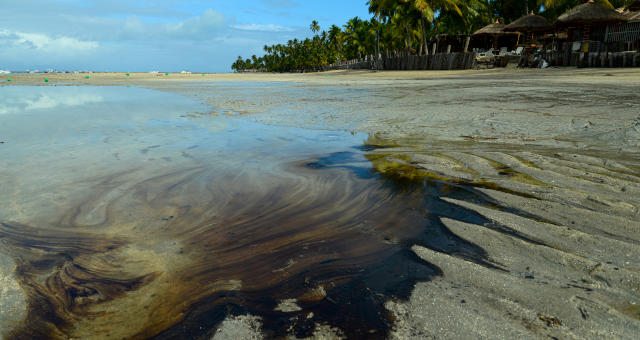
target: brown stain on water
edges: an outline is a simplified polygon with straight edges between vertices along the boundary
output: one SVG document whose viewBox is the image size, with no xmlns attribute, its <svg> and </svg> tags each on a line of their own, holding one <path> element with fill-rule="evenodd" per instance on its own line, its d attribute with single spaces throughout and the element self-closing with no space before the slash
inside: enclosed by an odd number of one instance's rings
<svg viewBox="0 0 640 340">
<path fill-rule="evenodd" d="M 352 337 L 369 332 L 374 337 L 383 337 L 388 326 L 375 323 L 388 317 L 382 309 L 352 319 L 359 312 L 351 310 L 350 284 L 363 285 L 359 290 L 370 289 L 359 279 L 373 268 L 402 251 L 401 241 L 420 235 L 427 223 L 420 208 L 424 198 L 417 192 L 400 194 L 382 185 L 375 185 L 348 172 L 335 169 L 314 170 L 295 163 L 286 175 L 267 173 L 257 177 L 245 172 L 203 167 L 176 170 L 132 183 L 126 172 L 97 180 L 94 189 L 81 200 L 62 209 L 57 224 L 4 222 L 0 224 L 0 250 L 11 255 L 18 265 L 16 275 L 29 300 L 29 314 L 23 326 L 9 333 L 8 339 L 41 338 L 124 338 L 129 339 L 186 337 L 205 338 L 213 334 L 215 323 L 229 313 L 251 312 L 263 316 L 272 336 L 279 336 L 292 314 L 273 312 L 275 306 L 281 299 L 298 298 L 305 310 L 315 310 L 321 317 L 322 311 L 345 310 L 352 314 L 342 322 L 353 325 Z M 298 333 L 307 334 L 314 326 L 295 321 Z M 374 298 L 363 299 L 359 305 L 382 304 Z"/>
</svg>

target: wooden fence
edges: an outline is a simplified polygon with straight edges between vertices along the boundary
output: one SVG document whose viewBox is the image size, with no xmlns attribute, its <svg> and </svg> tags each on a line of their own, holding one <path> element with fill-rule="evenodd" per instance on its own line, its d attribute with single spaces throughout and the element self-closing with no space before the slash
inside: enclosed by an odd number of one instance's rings
<svg viewBox="0 0 640 340">
<path fill-rule="evenodd" d="M 467 53 L 440 53 L 420 56 L 397 53 L 381 55 L 377 58 L 370 56 L 360 59 L 337 63 L 319 69 L 323 71 L 346 69 L 391 70 L 459 70 L 476 68 L 477 64 L 474 52 Z M 608 52 L 598 42 L 591 42 L 585 50 L 577 51 L 566 48 L 562 50 L 549 50 L 538 52 L 534 55 L 547 61 L 550 66 L 597 67 L 640 67 L 640 52 Z M 518 62 L 519 57 L 511 56 L 502 57 L 498 56 L 494 59 L 493 66 L 500 67 L 505 67 L 507 63 L 514 63 Z"/>
<path fill-rule="evenodd" d="M 539 52 L 539 56 L 546 60 L 551 66 L 566 66 L 589 67 L 640 67 L 640 53 L 636 52 L 577 52 L 555 51 L 545 51 Z"/>
<path fill-rule="evenodd" d="M 352 69 L 395 70 L 452 70 L 471 69 L 475 67 L 475 53 L 470 52 L 468 53 L 440 53 L 420 56 L 401 53 L 392 53 L 380 55 L 377 59 L 375 56 L 368 56 L 364 58 L 332 64 L 324 68 L 324 70 Z"/>
</svg>

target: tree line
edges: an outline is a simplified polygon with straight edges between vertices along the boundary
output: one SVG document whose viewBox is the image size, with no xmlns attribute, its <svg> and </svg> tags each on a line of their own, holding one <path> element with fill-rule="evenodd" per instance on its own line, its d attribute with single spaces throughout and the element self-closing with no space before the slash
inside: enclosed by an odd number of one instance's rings
<svg viewBox="0 0 640 340">
<path fill-rule="evenodd" d="M 341 27 L 333 25 L 327 30 L 321 30 L 318 21 L 314 20 L 310 25 L 313 36 L 302 40 L 293 39 L 282 44 L 264 45 L 264 55 L 260 57 L 254 55 L 247 59 L 240 57 L 231 65 L 234 71 L 249 71 L 284 72 L 317 70 L 327 65 L 340 61 L 356 59 L 368 55 L 392 51 L 403 51 L 419 55 L 428 54 L 428 41 L 435 34 L 456 34 L 469 35 L 488 24 L 498 20 L 502 23 L 508 24 L 532 10 L 552 22 L 565 11 L 587 1 L 579 0 L 367 0 L 367 6 L 373 18 L 366 20 L 356 17 L 350 19 Z M 634 0 L 596 0 L 611 8 L 617 8 L 630 3 Z"/>
</svg>

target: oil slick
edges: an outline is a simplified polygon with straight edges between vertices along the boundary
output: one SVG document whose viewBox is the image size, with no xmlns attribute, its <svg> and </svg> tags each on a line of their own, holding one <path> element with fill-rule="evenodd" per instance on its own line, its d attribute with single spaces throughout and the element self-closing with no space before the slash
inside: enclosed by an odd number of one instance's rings
<svg viewBox="0 0 640 340">
<path fill-rule="evenodd" d="M 310 335 L 319 323 L 339 328 L 346 336 L 384 338 L 393 320 L 382 305 L 389 296 L 406 297 L 415 280 L 425 280 L 439 271 L 408 251 L 406 240 L 430 239 L 437 243 L 445 239 L 437 229 L 438 222 L 424 212 L 424 191 L 399 189 L 380 179 L 358 146 L 367 136 L 288 128 L 276 128 L 225 117 L 189 118 L 184 113 L 203 109 L 181 97 L 137 89 L 55 88 L 15 88 L 11 90 L 64 99 L 64 94 L 101 96 L 103 102 L 48 107 L 25 114 L 17 107 L 0 117 L 11 129 L 1 189 L 8 194 L 0 198 L 0 252 L 15 262 L 14 282 L 18 282 L 26 298 L 26 314 L 22 322 L 13 321 L 3 335 L 8 339 L 37 338 L 209 338 L 226 315 L 251 314 L 261 316 L 265 336 Z M 276 308 L 281 301 L 295 299 L 298 310 Z M 436 225 L 429 236 L 424 229 Z"/>
<path fill-rule="evenodd" d="M 285 172 L 263 171 L 261 175 L 253 168 L 233 169 L 198 167 L 157 174 L 131 184 L 132 172 L 99 179 L 93 190 L 75 204 L 61 210 L 57 225 L 32 225 L 3 221 L 0 228 L 3 252 L 11 255 L 18 263 L 16 274 L 29 299 L 29 314 L 23 327 L 14 329 L 9 338 L 81 338 L 94 334 L 116 338 L 181 337 L 210 336 L 213 328 L 228 312 L 257 314 L 263 317 L 265 331 L 280 336 L 293 326 L 300 335 L 311 333 L 317 320 L 343 328 L 346 334 L 354 336 L 377 333 L 383 338 L 390 321 L 382 306 L 384 295 L 395 290 L 406 295 L 413 281 L 438 273 L 436 269 L 418 261 L 402 244 L 404 240 L 420 237 L 429 222 L 422 212 L 422 195 L 420 191 L 400 193 L 392 187 L 375 185 L 376 178 L 363 178 L 343 163 L 333 162 L 336 168 L 311 168 L 304 164 L 291 164 Z M 300 310 L 278 310 L 277 303 L 287 299 L 297 299 Z M 358 157 L 356 153 L 348 162 L 352 168 Z M 310 311 L 316 316 L 314 320 L 305 319 Z"/>
</svg>

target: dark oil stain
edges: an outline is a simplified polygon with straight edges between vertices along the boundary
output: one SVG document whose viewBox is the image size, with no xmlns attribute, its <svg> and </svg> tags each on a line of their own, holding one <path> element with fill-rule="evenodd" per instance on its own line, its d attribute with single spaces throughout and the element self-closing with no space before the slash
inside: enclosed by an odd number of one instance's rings
<svg viewBox="0 0 640 340">
<path fill-rule="evenodd" d="M 484 197 L 467 183 L 407 175 L 412 169 L 402 168 L 401 174 L 376 169 L 376 159 L 359 152 L 339 152 L 291 165 L 286 175 L 251 176 L 241 171 L 198 167 L 160 174 L 127 186 L 127 190 L 114 196 L 107 195 L 117 188 L 127 174 L 118 174 L 98 180 L 94 195 L 62 212 L 59 225 L 30 226 L 3 221 L 0 227 L 0 250 L 14 257 L 18 265 L 16 275 L 29 300 L 29 315 L 22 327 L 12 331 L 8 339 L 41 338 L 59 339 L 104 336 L 138 339 L 209 339 L 221 321 L 231 315 L 253 314 L 262 318 L 264 337 L 283 338 L 292 333 L 299 337 L 312 336 L 317 323 L 339 328 L 350 339 L 385 339 L 393 326 L 393 317 L 383 306 L 388 299 L 408 299 L 416 282 L 428 280 L 441 273 L 438 268 L 422 260 L 410 250 L 414 244 L 457 256 L 490 268 L 501 269 L 489 261 L 483 249 L 451 233 L 439 220 L 444 217 L 489 227 L 492 222 L 477 213 L 442 200 L 440 196 L 483 201 Z M 295 298 L 302 309 L 293 313 L 274 310 L 281 300 Z M 99 206 L 106 206 L 104 218 L 91 225 L 80 222 Z"/>
<path fill-rule="evenodd" d="M 369 162 L 360 153 L 346 152 L 337 152 L 326 156 L 320 157 L 315 161 L 304 164 L 309 168 L 316 169 L 341 168 L 349 170 L 355 174 L 360 178 L 365 179 L 369 179 L 374 177 L 374 172 L 370 167 Z"/>
</svg>

